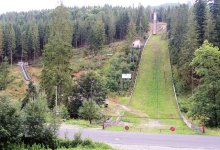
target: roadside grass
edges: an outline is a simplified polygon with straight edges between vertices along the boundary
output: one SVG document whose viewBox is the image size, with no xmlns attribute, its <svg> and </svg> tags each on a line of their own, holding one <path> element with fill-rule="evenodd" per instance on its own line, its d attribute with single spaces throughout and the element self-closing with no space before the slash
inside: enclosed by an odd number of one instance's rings
<svg viewBox="0 0 220 150">
<path fill-rule="evenodd" d="M 148 128 L 137 126 L 129 126 L 129 130 L 127 131 L 126 131 L 124 126 L 117 125 L 119 126 L 113 126 L 106 129 L 108 131 L 119 131 L 134 132 L 138 132 L 151 133 L 155 133 L 170 134 L 180 134 L 195 135 L 193 134 L 197 135 L 199 134 L 203 135 L 202 133 L 190 130 L 183 128 L 175 128 L 177 129 L 173 132 L 171 131 L 169 127 L 165 128 L 164 127 L 162 128 Z"/>
<path fill-rule="evenodd" d="M 208 135 L 215 135 L 220 136 L 220 128 L 205 128 L 205 134 Z"/>
<path fill-rule="evenodd" d="M 125 127 L 124 126 L 116 125 L 117 126 L 112 126 L 105 129 L 105 130 L 110 131 L 125 131 Z"/>
<path fill-rule="evenodd" d="M 56 150 L 113 150 L 113 148 L 106 144 L 102 143 L 94 142 L 92 146 L 84 146 L 80 145 L 75 148 L 59 148 Z"/>
<path fill-rule="evenodd" d="M 135 114 L 131 113 L 127 111 L 125 111 L 121 121 L 127 122 L 130 123 L 139 124 L 141 121 L 141 117 Z"/>
<path fill-rule="evenodd" d="M 91 125 L 89 122 L 90 121 L 78 119 L 68 119 L 70 120 L 66 120 L 65 123 L 66 124 L 79 126 L 85 128 L 101 128 L 101 124 L 94 121 L 93 121 Z"/>
<path fill-rule="evenodd" d="M 110 146 L 104 143 L 92 141 L 91 139 L 77 140 L 64 140 L 58 139 L 55 144 L 57 145 L 57 150 L 112 150 L 114 149 Z M 25 145 L 24 143 L 16 144 L 10 144 L 9 142 L 8 149 L 19 150 L 53 150 L 50 148 L 45 148 L 48 146 L 44 146 L 40 144 L 35 144 L 31 146 L 29 145 Z"/>
</svg>

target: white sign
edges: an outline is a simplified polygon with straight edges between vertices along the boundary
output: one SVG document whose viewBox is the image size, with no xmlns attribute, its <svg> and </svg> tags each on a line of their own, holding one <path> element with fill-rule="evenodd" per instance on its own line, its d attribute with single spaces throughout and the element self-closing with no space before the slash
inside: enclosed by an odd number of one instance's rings
<svg viewBox="0 0 220 150">
<path fill-rule="evenodd" d="M 131 74 L 122 74 L 122 78 L 125 79 L 131 79 Z"/>
</svg>

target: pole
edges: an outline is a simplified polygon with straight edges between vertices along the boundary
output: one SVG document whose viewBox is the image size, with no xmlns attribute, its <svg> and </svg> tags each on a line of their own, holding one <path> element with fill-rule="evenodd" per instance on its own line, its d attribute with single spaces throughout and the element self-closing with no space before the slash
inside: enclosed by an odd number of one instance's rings
<svg viewBox="0 0 220 150">
<path fill-rule="evenodd" d="M 56 91 L 56 95 L 55 104 L 55 109 L 57 115 L 57 107 L 58 95 L 58 87 L 57 86 L 55 87 Z"/>
</svg>

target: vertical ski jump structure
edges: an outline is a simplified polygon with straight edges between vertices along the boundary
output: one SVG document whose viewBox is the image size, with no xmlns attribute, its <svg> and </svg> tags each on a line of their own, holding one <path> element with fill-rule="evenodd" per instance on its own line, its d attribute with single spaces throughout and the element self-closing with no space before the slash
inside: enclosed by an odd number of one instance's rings
<svg viewBox="0 0 220 150">
<path fill-rule="evenodd" d="M 25 67 L 25 63 L 23 62 L 18 62 L 18 66 L 21 68 L 23 76 L 26 81 L 30 81 L 31 79 L 29 75 L 28 75 Z"/>
<path fill-rule="evenodd" d="M 153 17 L 153 35 L 156 35 L 157 33 L 157 14 L 158 13 L 154 12 Z"/>
</svg>

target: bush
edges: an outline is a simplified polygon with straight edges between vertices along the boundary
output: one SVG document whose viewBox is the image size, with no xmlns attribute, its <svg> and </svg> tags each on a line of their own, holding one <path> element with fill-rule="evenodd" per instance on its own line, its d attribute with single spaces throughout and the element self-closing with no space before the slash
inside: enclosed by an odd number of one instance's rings
<svg viewBox="0 0 220 150">
<path fill-rule="evenodd" d="M 74 140 L 76 141 L 80 141 L 81 143 L 82 139 L 82 133 L 83 132 L 79 131 L 75 133 L 74 136 Z"/>
<path fill-rule="evenodd" d="M 84 147 L 88 147 L 92 149 L 92 148 L 96 147 L 95 146 L 92 140 L 90 139 L 85 139 L 82 143 L 81 145 Z"/>
<path fill-rule="evenodd" d="M 9 144 L 7 143 L 19 143 L 21 139 L 22 135 L 21 120 L 20 116 L 18 113 L 16 108 L 12 105 L 11 104 L 9 99 L 5 97 L 0 97 L 0 149 L 1 149 Z"/>
<path fill-rule="evenodd" d="M 89 120 L 90 124 L 91 124 L 93 119 L 94 120 L 100 119 L 100 108 L 96 103 L 94 100 L 85 100 L 83 101 L 83 105 L 84 106 L 80 107 L 79 112 L 79 116 L 84 119 Z"/>
<path fill-rule="evenodd" d="M 67 108 L 63 105 L 62 104 L 59 108 L 60 112 L 60 117 L 63 119 L 69 119 L 69 115 L 70 116 Z"/>
<path fill-rule="evenodd" d="M 46 122 L 47 106 L 46 101 L 46 96 L 43 94 L 39 94 L 34 100 L 30 101 L 24 109 L 24 116 L 23 114 L 24 126 L 25 135 L 23 138 L 24 143 L 27 144 L 32 145 L 36 143 L 37 144 L 41 144 L 47 147 L 54 149 L 56 148 L 56 146 L 55 142 L 57 137 L 56 138 L 57 129 L 58 131 L 58 126 L 56 120 L 52 121 L 48 124 L 48 122 Z M 57 118 L 53 118 L 51 119 L 55 119 Z"/>
</svg>

